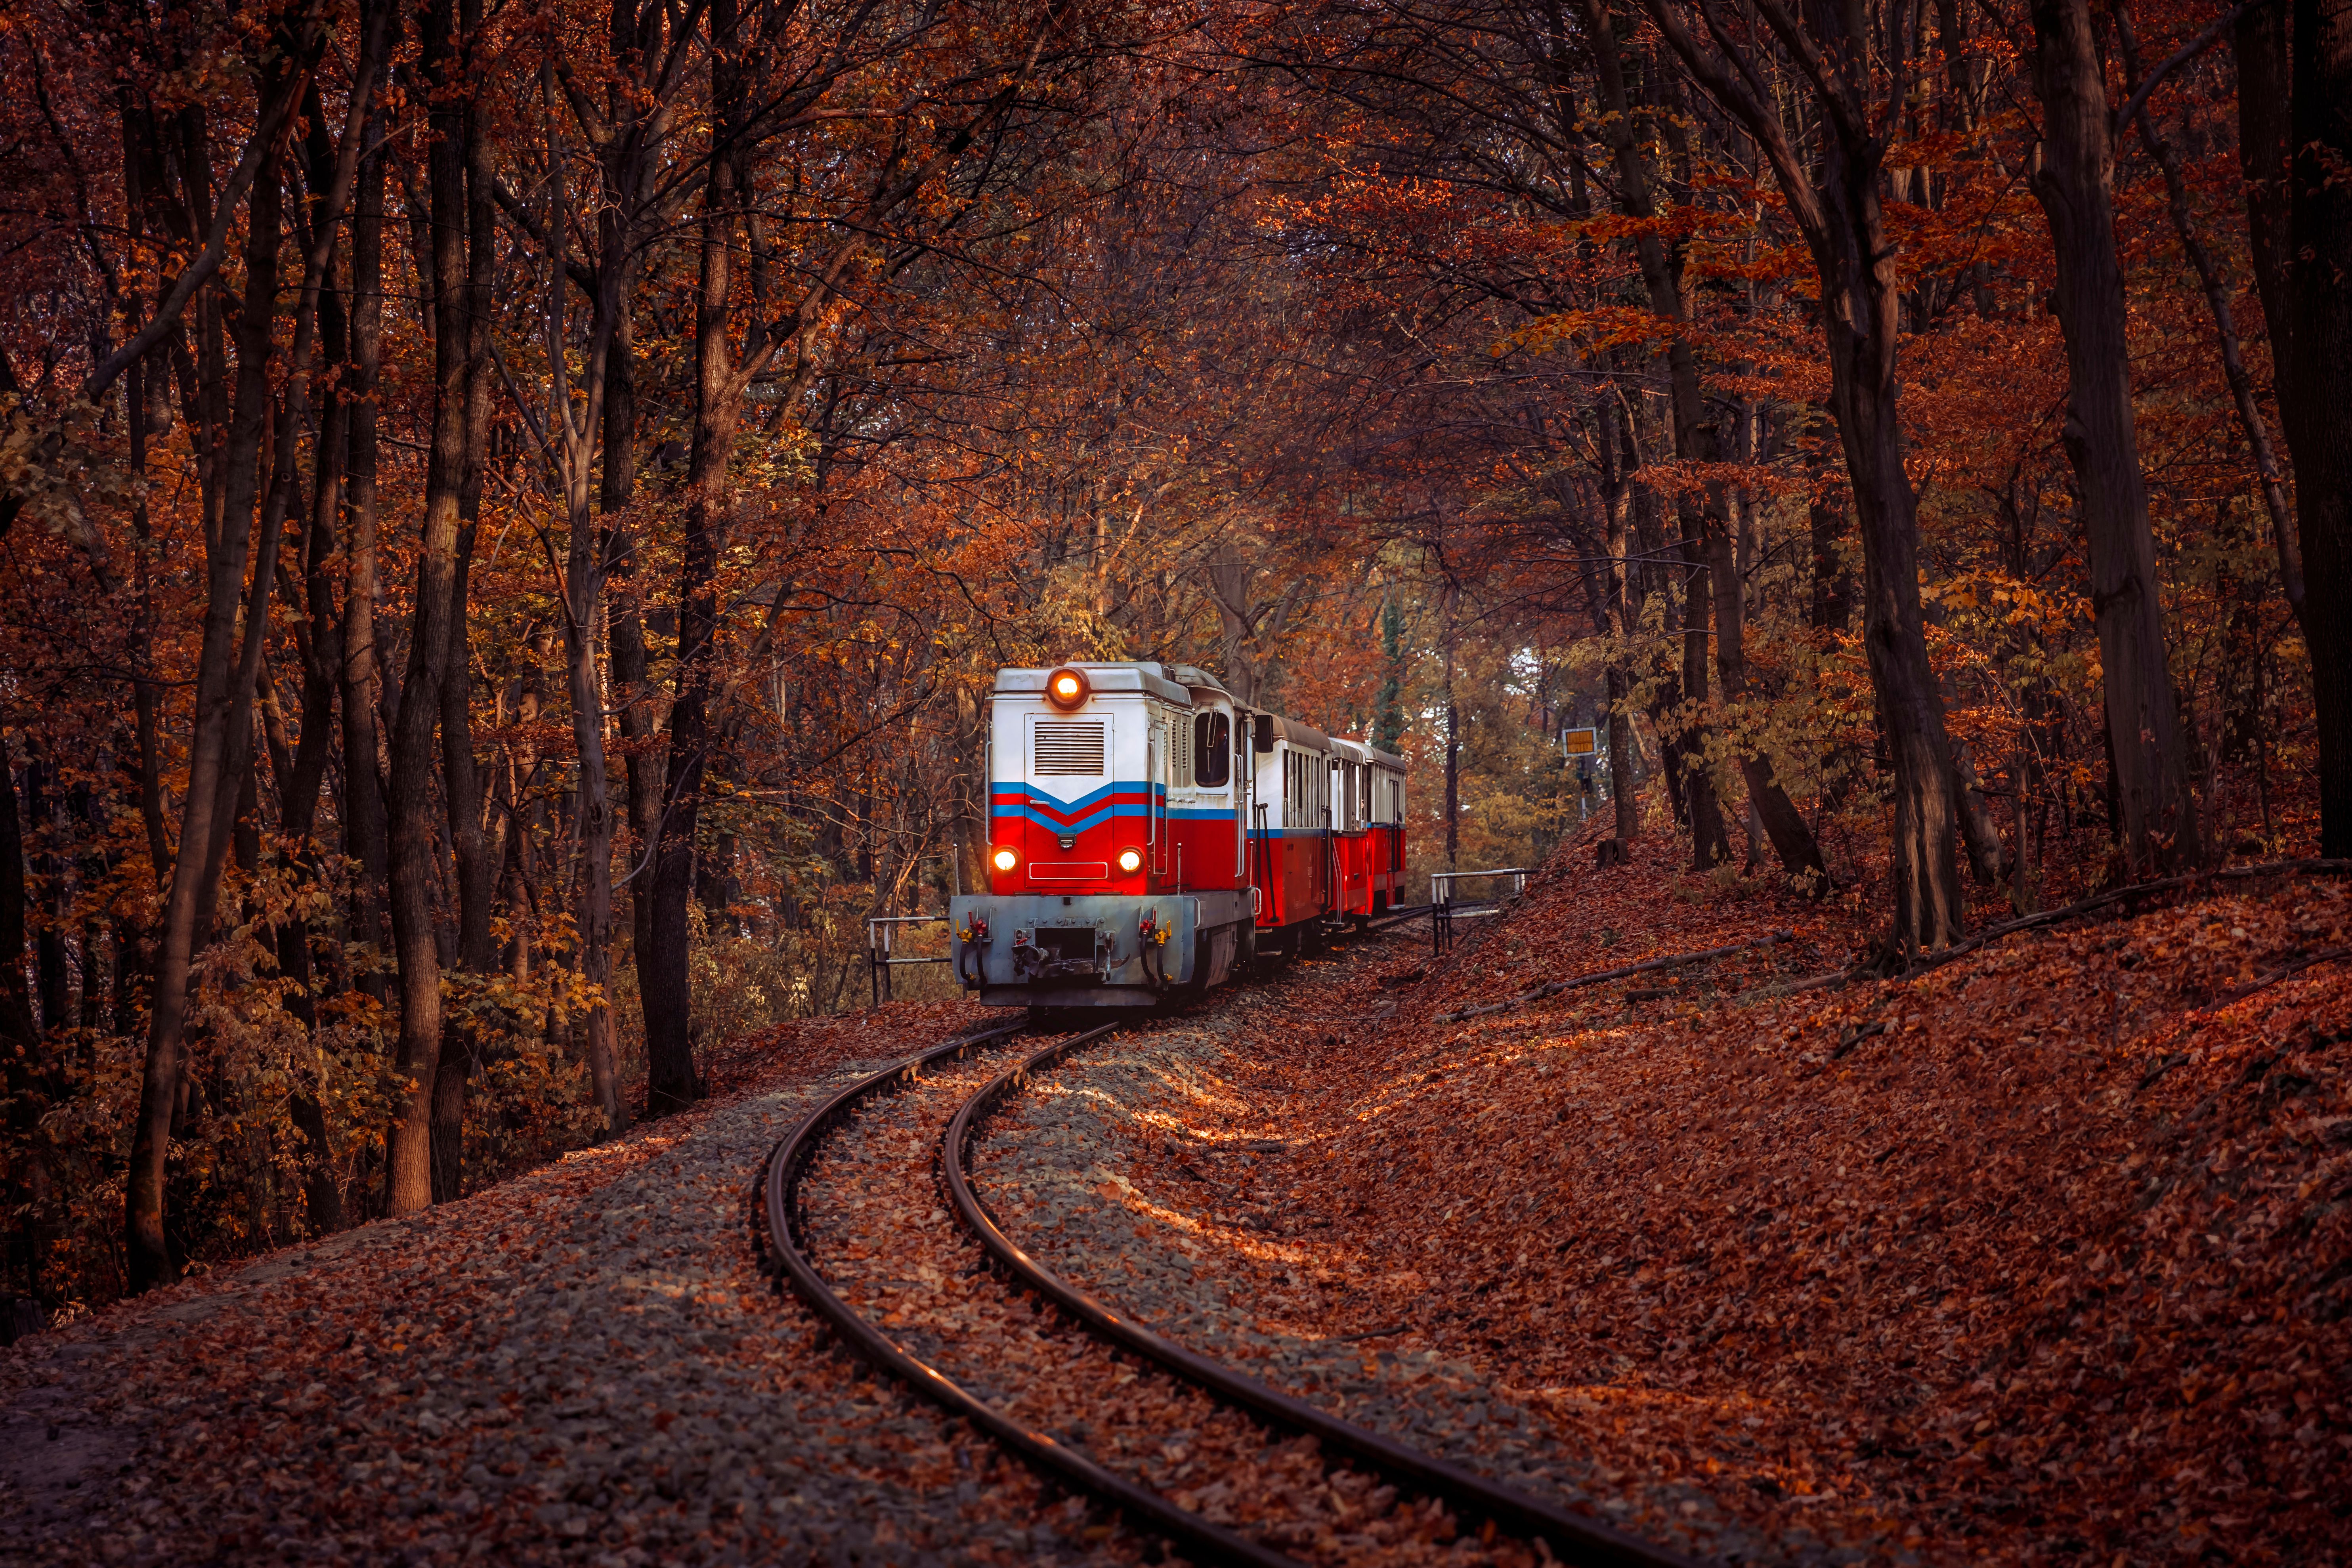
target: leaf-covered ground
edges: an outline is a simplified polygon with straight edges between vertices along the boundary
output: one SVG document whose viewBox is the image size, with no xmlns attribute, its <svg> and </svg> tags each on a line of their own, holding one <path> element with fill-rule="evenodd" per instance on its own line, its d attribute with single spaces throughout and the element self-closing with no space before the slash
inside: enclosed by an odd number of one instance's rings
<svg viewBox="0 0 2352 1568">
<path fill-rule="evenodd" d="M 1942 1562 L 2336 1561 L 2352 1534 L 2352 966 L 2327 962 L 2262 982 L 2347 940 L 2352 899 L 2342 879 L 2285 878 L 2145 913 L 2015 936 L 1913 980 L 1772 995 L 1769 987 L 1847 960 L 1865 935 L 1821 910 L 1709 900 L 1661 847 L 1622 872 L 1565 854 L 1504 920 L 1439 963 L 1307 978 L 1232 1052 L 1215 1093 L 1186 1082 L 1130 1119 L 1137 1217 L 1193 1213 L 1189 1241 L 1269 1332 L 1463 1357 L 1633 1489 L 1694 1480 L 1759 1533 Z M 1795 938 L 1708 965 L 1565 992 L 1510 1012 L 1440 1021 L 1551 979 L 1748 939 L 1770 927 Z M 1225 1193 L 1207 1159 L 1258 1150 Z"/>
<path fill-rule="evenodd" d="M 1509 912 L 1437 963 L 1400 939 L 1223 1001 L 1212 1046 L 1115 1115 L 1074 1170 L 1118 1167 L 1092 1191 L 1139 1242 L 1091 1282 L 1116 1298 L 1154 1226 L 1181 1242 L 1184 1281 L 1250 1326 L 1269 1376 L 1277 1342 L 1314 1342 L 1364 1358 L 1351 1398 L 1382 1410 L 1384 1380 L 1406 1382 L 1469 1455 L 1571 1454 L 1580 1492 L 1664 1538 L 1658 1510 L 1756 1559 L 2092 1563 L 2337 1561 L 2352 1535 L 2352 971 L 2296 963 L 2346 946 L 2352 895 L 2340 880 L 2287 878 L 2010 939 L 1910 981 L 1776 993 L 1850 958 L 1867 934 L 1832 909 L 1738 899 L 1677 873 L 1667 847 L 1618 872 L 1566 853 Z M 856 1368 L 758 1272 L 746 1196 L 765 1150 L 827 1083 L 936 1038 L 972 1009 L 906 1005 L 736 1044 L 712 1063 L 719 1101 L 463 1202 L 135 1301 L 0 1357 L 0 1555 L 22 1561 L 1029 1562 L 1127 1556 L 1087 1511 Z M 1473 1014 L 1561 977 L 1752 940 L 1775 930 L 1787 941 Z M 988 1159 L 1010 1181 L 1022 1121 L 1012 1117 Z"/>
<path fill-rule="evenodd" d="M 765 1152 L 825 1085 L 937 1038 L 971 1009 L 897 1005 L 877 1016 L 783 1030 L 722 1055 L 714 1076 L 734 1089 L 712 1104 L 458 1203 L 280 1254 L 235 1275 L 192 1281 L 12 1348 L 0 1370 L 0 1559 L 47 1563 L 1029 1563 L 1094 1558 L 1088 1510 L 1042 1489 L 1030 1472 L 840 1357 L 806 1311 L 775 1295 L 751 1247 L 748 1194 Z"/>
</svg>

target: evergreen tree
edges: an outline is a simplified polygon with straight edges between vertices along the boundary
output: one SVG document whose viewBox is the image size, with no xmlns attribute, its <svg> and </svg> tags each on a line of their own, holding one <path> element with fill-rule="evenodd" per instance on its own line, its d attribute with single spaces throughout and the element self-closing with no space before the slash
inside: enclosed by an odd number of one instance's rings
<svg viewBox="0 0 2352 1568">
<path fill-rule="evenodd" d="M 1386 672 L 1378 700 L 1374 742 L 1379 748 L 1393 752 L 1398 749 L 1405 726 L 1401 701 L 1401 684 L 1403 667 L 1402 642 L 1403 625 L 1401 605 L 1392 595 L 1384 602 L 1381 619 L 1382 645 Z"/>
</svg>

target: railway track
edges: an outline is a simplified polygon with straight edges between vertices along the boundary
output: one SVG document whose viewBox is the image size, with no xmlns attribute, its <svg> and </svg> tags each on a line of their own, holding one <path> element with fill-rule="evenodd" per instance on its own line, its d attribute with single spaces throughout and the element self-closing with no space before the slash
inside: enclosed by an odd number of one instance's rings
<svg viewBox="0 0 2352 1568">
<path fill-rule="evenodd" d="M 1138 1534 L 1164 1539 L 1190 1560 L 1288 1568 L 1306 1563 L 1430 1561 L 1453 1533 L 1448 1510 L 1487 1523 L 1488 1562 L 1559 1561 L 1613 1568 L 1694 1562 L 1333 1415 L 1177 1344 L 1064 1281 L 1025 1254 L 987 1209 L 968 1165 L 985 1122 L 1038 1073 L 1130 1024 L 1061 1033 L 1040 1049 L 1019 1049 L 1026 1019 L 950 1040 L 846 1087 L 812 1112 L 772 1151 L 760 1185 L 763 1247 L 777 1271 L 861 1356 L 1066 1487 L 1117 1510 Z M 1231 1524 L 1174 1501 L 1215 1497 Z"/>
</svg>

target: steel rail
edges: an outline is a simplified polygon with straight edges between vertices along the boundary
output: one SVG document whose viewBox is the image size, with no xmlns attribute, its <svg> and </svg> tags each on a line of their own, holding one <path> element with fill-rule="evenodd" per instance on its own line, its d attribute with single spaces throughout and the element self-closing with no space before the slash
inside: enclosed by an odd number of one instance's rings
<svg viewBox="0 0 2352 1568">
<path fill-rule="evenodd" d="M 1513 1534 L 1541 1539 L 1560 1560 L 1598 1568 L 1696 1568 L 1700 1561 L 1655 1546 L 1602 1522 L 1496 1482 L 1272 1388 L 1224 1363 L 1191 1351 L 1068 1284 L 1013 1244 L 978 1195 L 970 1178 L 969 1158 L 982 1121 L 1034 1076 L 1096 1037 L 1090 1033 L 1050 1045 L 992 1079 L 962 1105 L 942 1136 L 941 1164 L 952 1204 L 962 1221 L 995 1261 L 1100 1338 L 1272 1424 L 1315 1436 L 1328 1451 L 1340 1450 L 1399 1480 L 1492 1520 Z"/>
<path fill-rule="evenodd" d="M 1008 1415 L 910 1353 L 848 1304 L 826 1283 L 807 1249 L 801 1184 L 824 1136 L 847 1120 L 861 1101 L 912 1080 L 923 1068 L 1024 1031 L 1026 1019 L 953 1040 L 915 1055 L 844 1088 L 803 1119 L 771 1153 L 762 1179 L 766 1226 L 779 1271 L 858 1354 L 955 1416 L 962 1417 L 1040 1470 L 1114 1504 L 1134 1523 L 1168 1537 L 1195 1559 L 1260 1568 L 1304 1568 L 1297 1561 L 1199 1517 Z M 1114 1023 L 1063 1041 L 1066 1048 L 1098 1037 L 1122 1026 Z"/>
</svg>

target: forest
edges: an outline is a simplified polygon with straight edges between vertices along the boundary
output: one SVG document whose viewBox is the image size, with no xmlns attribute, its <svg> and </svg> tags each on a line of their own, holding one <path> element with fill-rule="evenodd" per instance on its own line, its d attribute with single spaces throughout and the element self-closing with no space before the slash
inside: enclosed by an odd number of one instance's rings
<svg viewBox="0 0 2352 1568">
<path fill-rule="evenodd" d="M 1787 897 L 1850 912 L 1875 934 L 1843 963 L 1886 974 L 1992 925 L 2128 884 L 2352 848 L 2352 12 L 2315 0 L 5 0 L 0 13 L 0 1194 L 12 1337 L 238 1258 L 449 1202 L 699 1101 L 725 1044 L 865 1005 L 868 916 L 934 910 L 985 876 L 985 709 L 994 670 L 1074 658 L 1187 661 L 1240 697 L 1407 755 L 1416 871 L 1539 864 L 1580 831 L 1665 844 L 1706 898 Z M 1597 774 L 1559 736 L 1601 731 Z"/>
</svg>

